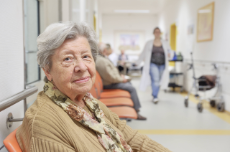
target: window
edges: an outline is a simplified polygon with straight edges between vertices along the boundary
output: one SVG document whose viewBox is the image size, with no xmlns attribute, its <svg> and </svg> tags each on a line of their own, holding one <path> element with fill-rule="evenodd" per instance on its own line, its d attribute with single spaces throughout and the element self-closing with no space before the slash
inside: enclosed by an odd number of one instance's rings
<svg viewBox="0 0 230 152">
<path fill-rule="evenodd" d="M 90 7 L 90 2 L 92 1 L 86 0 L 72 0 L 71 3 L 71 10 L 72 8 L 71 15 L 71 20 L 77 23 L 81 22 L 85 22 L 89 24 L 93 21 L 90 21 L 91 17 L 90 19 L 90 11 L 89 13 Z"/>
<path fill-rule="evenodd" d="M 26 74 L 25 72 L 26 78 L 26 84 L 29 84 L 40 80 L 40 68 L 37 63 L 37 46 L 36 39 L 40 32 L 39 25 L 39 1 L 35 0 L 24 0 L 24 36 L 25 54 Z"/>
</svg>

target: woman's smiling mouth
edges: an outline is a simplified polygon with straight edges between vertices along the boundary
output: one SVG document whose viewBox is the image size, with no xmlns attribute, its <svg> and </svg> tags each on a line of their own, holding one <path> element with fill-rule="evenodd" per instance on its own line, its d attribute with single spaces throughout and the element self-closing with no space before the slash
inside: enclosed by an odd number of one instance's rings
<svg viewBox="0 0 230 152">
<path fill-rule="evenodd" d="M 73 83 L 84 83 L 88 81 L 89 81 L 90 76 L 85 76 L 87 77 L 83 77 L 73 81 L 75 82 Z"/>
</svg>

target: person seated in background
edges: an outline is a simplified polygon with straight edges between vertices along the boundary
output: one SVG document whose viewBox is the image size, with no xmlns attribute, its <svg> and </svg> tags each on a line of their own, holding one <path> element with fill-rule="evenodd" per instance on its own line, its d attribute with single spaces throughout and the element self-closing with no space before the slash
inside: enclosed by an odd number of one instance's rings
<svg viewBox="0 0 230 152">
<path fill-rule="evenodd" d="M 126 55 L 124 50 L 121 50 L 121 53 L 118 57 L 118 68 L 120 73 L 124 70 L 125 62 L 128 61 L 128 55 Z M 128 70 L 130 69 L 126 68 L 126 73 L 128 73 Z"/>
<path fill-rule="evenodd" d="M 102 79 L 104 87 L 104 89 L 120 89 L 125 90 L 129 92 L 131 96 L 131 98 L 134 104 L 134 109 L 137 111 L 138 115 L 138 120 L 146 120 L 146 117 L 141 116 L 138 112 L 140 111 L 141 104 L 140 103 L 136 90 L 132 85 L 125 77 L 124 75 L 120 75 L 118 71 L 118 70 L 107 57 L 107 51 L 108 47 L 103 43 L 102 43 L 100 44 L 99 45 L 99 54 L 97 58 L 96 64 L 96 68 Z"/>
<path fill-rule="evenodd" d="M 115 66 L 117 67 L 118 57 L 118 56 L 112 49 L 110 45 L 111 44 L 106 44 L 107 48 L 107 55 L 110 60 L 114 65 Z"/>
<path fill-rule="evenodd" d="M 118 116 L 112 112 L 101 102 L 93 97 L 89 92 L 94 84 L 96 75 L 95 63 L 98 52 L 96 37 L 93 29 L 89 28 L 87 24 L 78 24 L 69 22 L 67 23 L 55 23 L 48 26 L 42 34 L 37 38 L 38 48 L 37 59 L 38 63 L 43 70 L 46 76 L 43 90 L 39 93 L 35 102 L 27 110 L 21 126 L 17 129 L 16 136 L 18 144 L 23 152 L 130 152 L 134 151 L 153 152 L 169 152 L 169 150 L 146 136 L 141 134 L 136 130 L 131 129 L 124 120 L 120 120 Z"/>
</svg>

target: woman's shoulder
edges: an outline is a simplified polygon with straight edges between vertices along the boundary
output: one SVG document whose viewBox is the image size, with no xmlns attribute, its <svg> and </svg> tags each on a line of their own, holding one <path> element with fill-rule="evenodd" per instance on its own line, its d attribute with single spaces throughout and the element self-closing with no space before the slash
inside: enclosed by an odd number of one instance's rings
<svg viewBox="0 0 230 152">
<path fill-rule="evenodd" d="M 153 43 L 153 39 L 151 39 L 147 41 L 146 44 L 149 44 L 147 45 L 151 44 L 152 45 Z"/>
<path fill-rule="evenodd" d="M 153 39 L 149 40 L 145 43 L 145 48 L 149 48 L 152 47 L 153 43 Z"/>
<path fill-rule="evenodd" d="M 37 98 L 33 104 L 28 108 L 25 114 L 24 120 L 25 119 L 27 119 L 27 121 L 31 121 L 35 119 L 33 118 L 37 116 L 36 115 L 40 112 L 39 111 L 43 106 L 45 106 L 45 104 L 48 99 L 46 99 L 45 95 L 44 97 L 44 92 L 42 91 L 43 92 L 39 92 L 37 96 Z"/>
<path fill-rule="evenodd" d="M 28 108 L 26 112 L 25 117 L 30 119 L 34 117 L 36 117 L 36 115 L 42 115 L 46 114 L 40 111 L 45 111 L 43 110 L 48 108 L 50 108 L 48 107 L 54 106 L 54 107 L 58 105 L 56 105 L 47 97 L 43 91 L 42 91 L 38 93 L 36 101 Z M 49 110 L 44 110 L 47 112 L 49 112 L 53 110 L 51 109 Z"/>
<path fill-rule="evenodd" d="M 164 44 L 168 44 L 168 41 L 167 41 L 163 39 L 161 39 L 161 42 L 164 46 Z"/>
<path fill-rule="evenodd" d="M 45 126 L 48 128 L 52 128 L 57 125 L 60 125 L 60 123 L 65 123 L 66 120 L 68 120 L 67 114 L 58 106 L 44 94 L 44 92 L 43 91 L 39 93 L 36 100 L 27 110 L 25 114 L 25 116 L 23 120 L 23 126 L 28 125 L 29 128 L 34 129 L 39 126 Z M 37 130 L 32 130 L 33 132 Z"/>
<path fill-rule="evenodd" d="M 36 144 L 38 143 L 34 143 L 35 139 L 37 142 L 37 140 L 51 144 L 55 144 L 66 145 L 70 150 L 72 146 L 68 145 L 68 140 L 71 136 L 71 142 L 72 140 L 72 130 L 73 126 L 79 126 L 78 128 L 76 127 L 74 128 L 77 129 L 81 127 L 78 124 L 76 125 L 72 119 L 67 115 L 67 113 L 49 99 L 44 93 L 45 92 L 40 92 L 37 97 L 37 99 L 26 112 L 22 125 L 19 127 L 16 134 L 17 140 L 21 148 L 25 150 L 22 151 L 27 151 L 33 147 L 32 145 Z"/>
</svg>

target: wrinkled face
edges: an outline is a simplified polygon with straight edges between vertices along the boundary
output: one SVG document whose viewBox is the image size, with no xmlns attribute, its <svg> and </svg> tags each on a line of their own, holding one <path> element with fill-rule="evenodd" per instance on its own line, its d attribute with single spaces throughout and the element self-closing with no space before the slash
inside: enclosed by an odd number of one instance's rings
<svg viewBox="0 0 230 152">
<path fill-rule="evenodd" d="M 93 57 L 91 53 L 91 48 L 89 44 L 87 39 L 84 37 L 79 37 L 75 39 L 66 40 L 60 47 L 55 50 L 55 54 L 52 57 L 52 67 L 50 71 L 49 72 L 45 71 L 46 76 L 49 80 L 53 80 L 53 82 L 58 89 L 63 93 L 73 100 L 78 95 L 83 95 L 88 92 L 89 92 L 93 85 L 95 81 L 95 73 L 96 75 L 95 63 Z"/>
<path fill-rule="evenodd" d="M 156 29 L 154 32 L 155 39 L 156 38 L 160 38 L 161 37 L 161 33 L 160 29 Z"/>
</svg>

